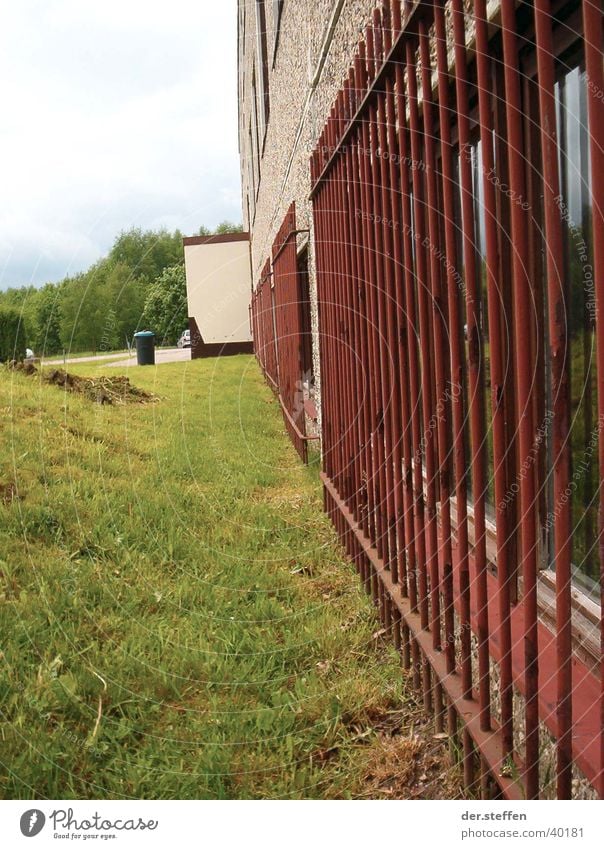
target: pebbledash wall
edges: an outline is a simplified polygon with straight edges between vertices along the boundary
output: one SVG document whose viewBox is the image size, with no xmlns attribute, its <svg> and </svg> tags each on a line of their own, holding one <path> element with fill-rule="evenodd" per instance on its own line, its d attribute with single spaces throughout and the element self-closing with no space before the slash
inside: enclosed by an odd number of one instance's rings
<svg viewBox="0 0 604 849">
<path fill-rule="evenodd" d="M 298 249 L 308 246 L 308 268 L 313 342 L 314 396 L 320 418 L 320 375 L 315 264 L 309 161 L 338 91 L 350 65 L 355 47 L 375 8 L 375 0 L 286 0 L 276 1 L 238 0 L 239 132 L 244 228 L 250 232 L 252 278 L 254 287 L 258 284 L 263 266 L 291 203 L 295 201 L 298 230 L 310 230 L 310 238 L 301 233 L 298 237 Z M 262 53 L 267 57 L 263 68 Z"/>
</svg>

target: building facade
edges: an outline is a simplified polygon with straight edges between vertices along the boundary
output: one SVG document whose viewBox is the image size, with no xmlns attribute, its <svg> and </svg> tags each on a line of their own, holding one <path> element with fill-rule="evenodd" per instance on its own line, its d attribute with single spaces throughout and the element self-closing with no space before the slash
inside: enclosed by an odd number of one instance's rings
<svg viewBox="0 0 604 849">
<path fill-rule="evenodd" d="M 259 282 L 264 264 L 271 253 L 274 240 L 293 201 L 296 205 L 297 227 L 300 231 L 313 229 L 309 161 L 364 27 L 369 23 L 375 6 L 374 0 L 314 0 L 310 2 L 255 2 L 240 0 L 238 10 L 239 132 L 244 228 L 250 232 L 252 276 L 255 285 Z M 317 404 L 320 405 L 320 373 L 314 242 L 302 231 L 297 238 L 298 252 L 308 277 L 313 340 L 313 380 Z"/>
<path fill-rule="evenodd" d="M 256 355 L 283 408 L 286 425 L 300 454 L 306 459 L 308 400 L 319 406 L 325 506 L 427 706 L 462 748 L 466 783 L 511 798 L 604 796 L 603 595 L 604 437 L 604 84 L 601 4 L 588 0 L 434 0 L 430 2 L 256 2 L 239 3 L 240 141 L 244 212 L 250 235 L 253 286 L 251 316 Z"/>
<path fill-rule="evenodd" d="M 249 259 L 249 234 L 245 232 L 219 235 L 188 237 L 183 239 L 192 359 L 253 352 L 249 320 L 249 301 L 251 286 Z"/>
</svg>

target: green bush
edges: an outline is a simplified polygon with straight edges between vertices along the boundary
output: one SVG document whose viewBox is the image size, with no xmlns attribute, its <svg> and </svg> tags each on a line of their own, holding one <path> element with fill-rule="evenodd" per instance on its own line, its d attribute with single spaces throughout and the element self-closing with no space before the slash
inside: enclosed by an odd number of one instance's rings
<svg viewBox="0 0 604 849">
<path fill-rule="evenodd" d="M 21 315 L 18 310 L 6 307 L 0 308 L 0 361 L 8 361 L 14 359 L 22 359 L 25 355 L 26 344 L 25 339 L 25 329 Z"/>
</svg>

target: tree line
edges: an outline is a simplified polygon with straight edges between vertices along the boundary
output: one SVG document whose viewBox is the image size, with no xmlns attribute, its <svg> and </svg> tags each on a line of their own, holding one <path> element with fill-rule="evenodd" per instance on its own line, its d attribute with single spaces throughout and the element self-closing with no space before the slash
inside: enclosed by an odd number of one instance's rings
<svg viewBox="0 0 604 849">
<path fill-rule="evenodd" d="M 178 229 L 173 232 L 163 229 L 156 231 L 134 228 L 119 234 L 106 257 L 96 262 L 86 271 L 40 287 L 29 286 L 13 287 L 0 293 L 0 361 L 22 357 L 27 346 L 38 356 L 47 357 L 65 352 L 75 353 L 120 350 L 129 346 L 136 331 L 149 328 L 155 332 L 157 344 L 174 344 L 187 326 L 188 317 L 182 234 Z M 215 234 L 241 231 L 242 227 L 226 220 L 216 227 Z M 201 227 L 198 235 L 211 235 L 207 228 Z"/>
</svg>

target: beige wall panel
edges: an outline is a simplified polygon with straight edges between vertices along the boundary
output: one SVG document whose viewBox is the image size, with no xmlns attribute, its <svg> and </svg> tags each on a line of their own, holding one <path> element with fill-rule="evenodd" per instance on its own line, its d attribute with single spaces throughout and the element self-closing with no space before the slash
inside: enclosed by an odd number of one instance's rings
<svg viewBox="0 0 604 849">
<path fill-rule="evenodd" d="M 240 342 L 249 342 L 251 338 L 249 323 L 249 308 L 251 292 L 249 245 L 246 240 L 208 244 L 185 245 L 185 260 L 189 316 L 195 318 L 205 344 Z"/>
</svg>

